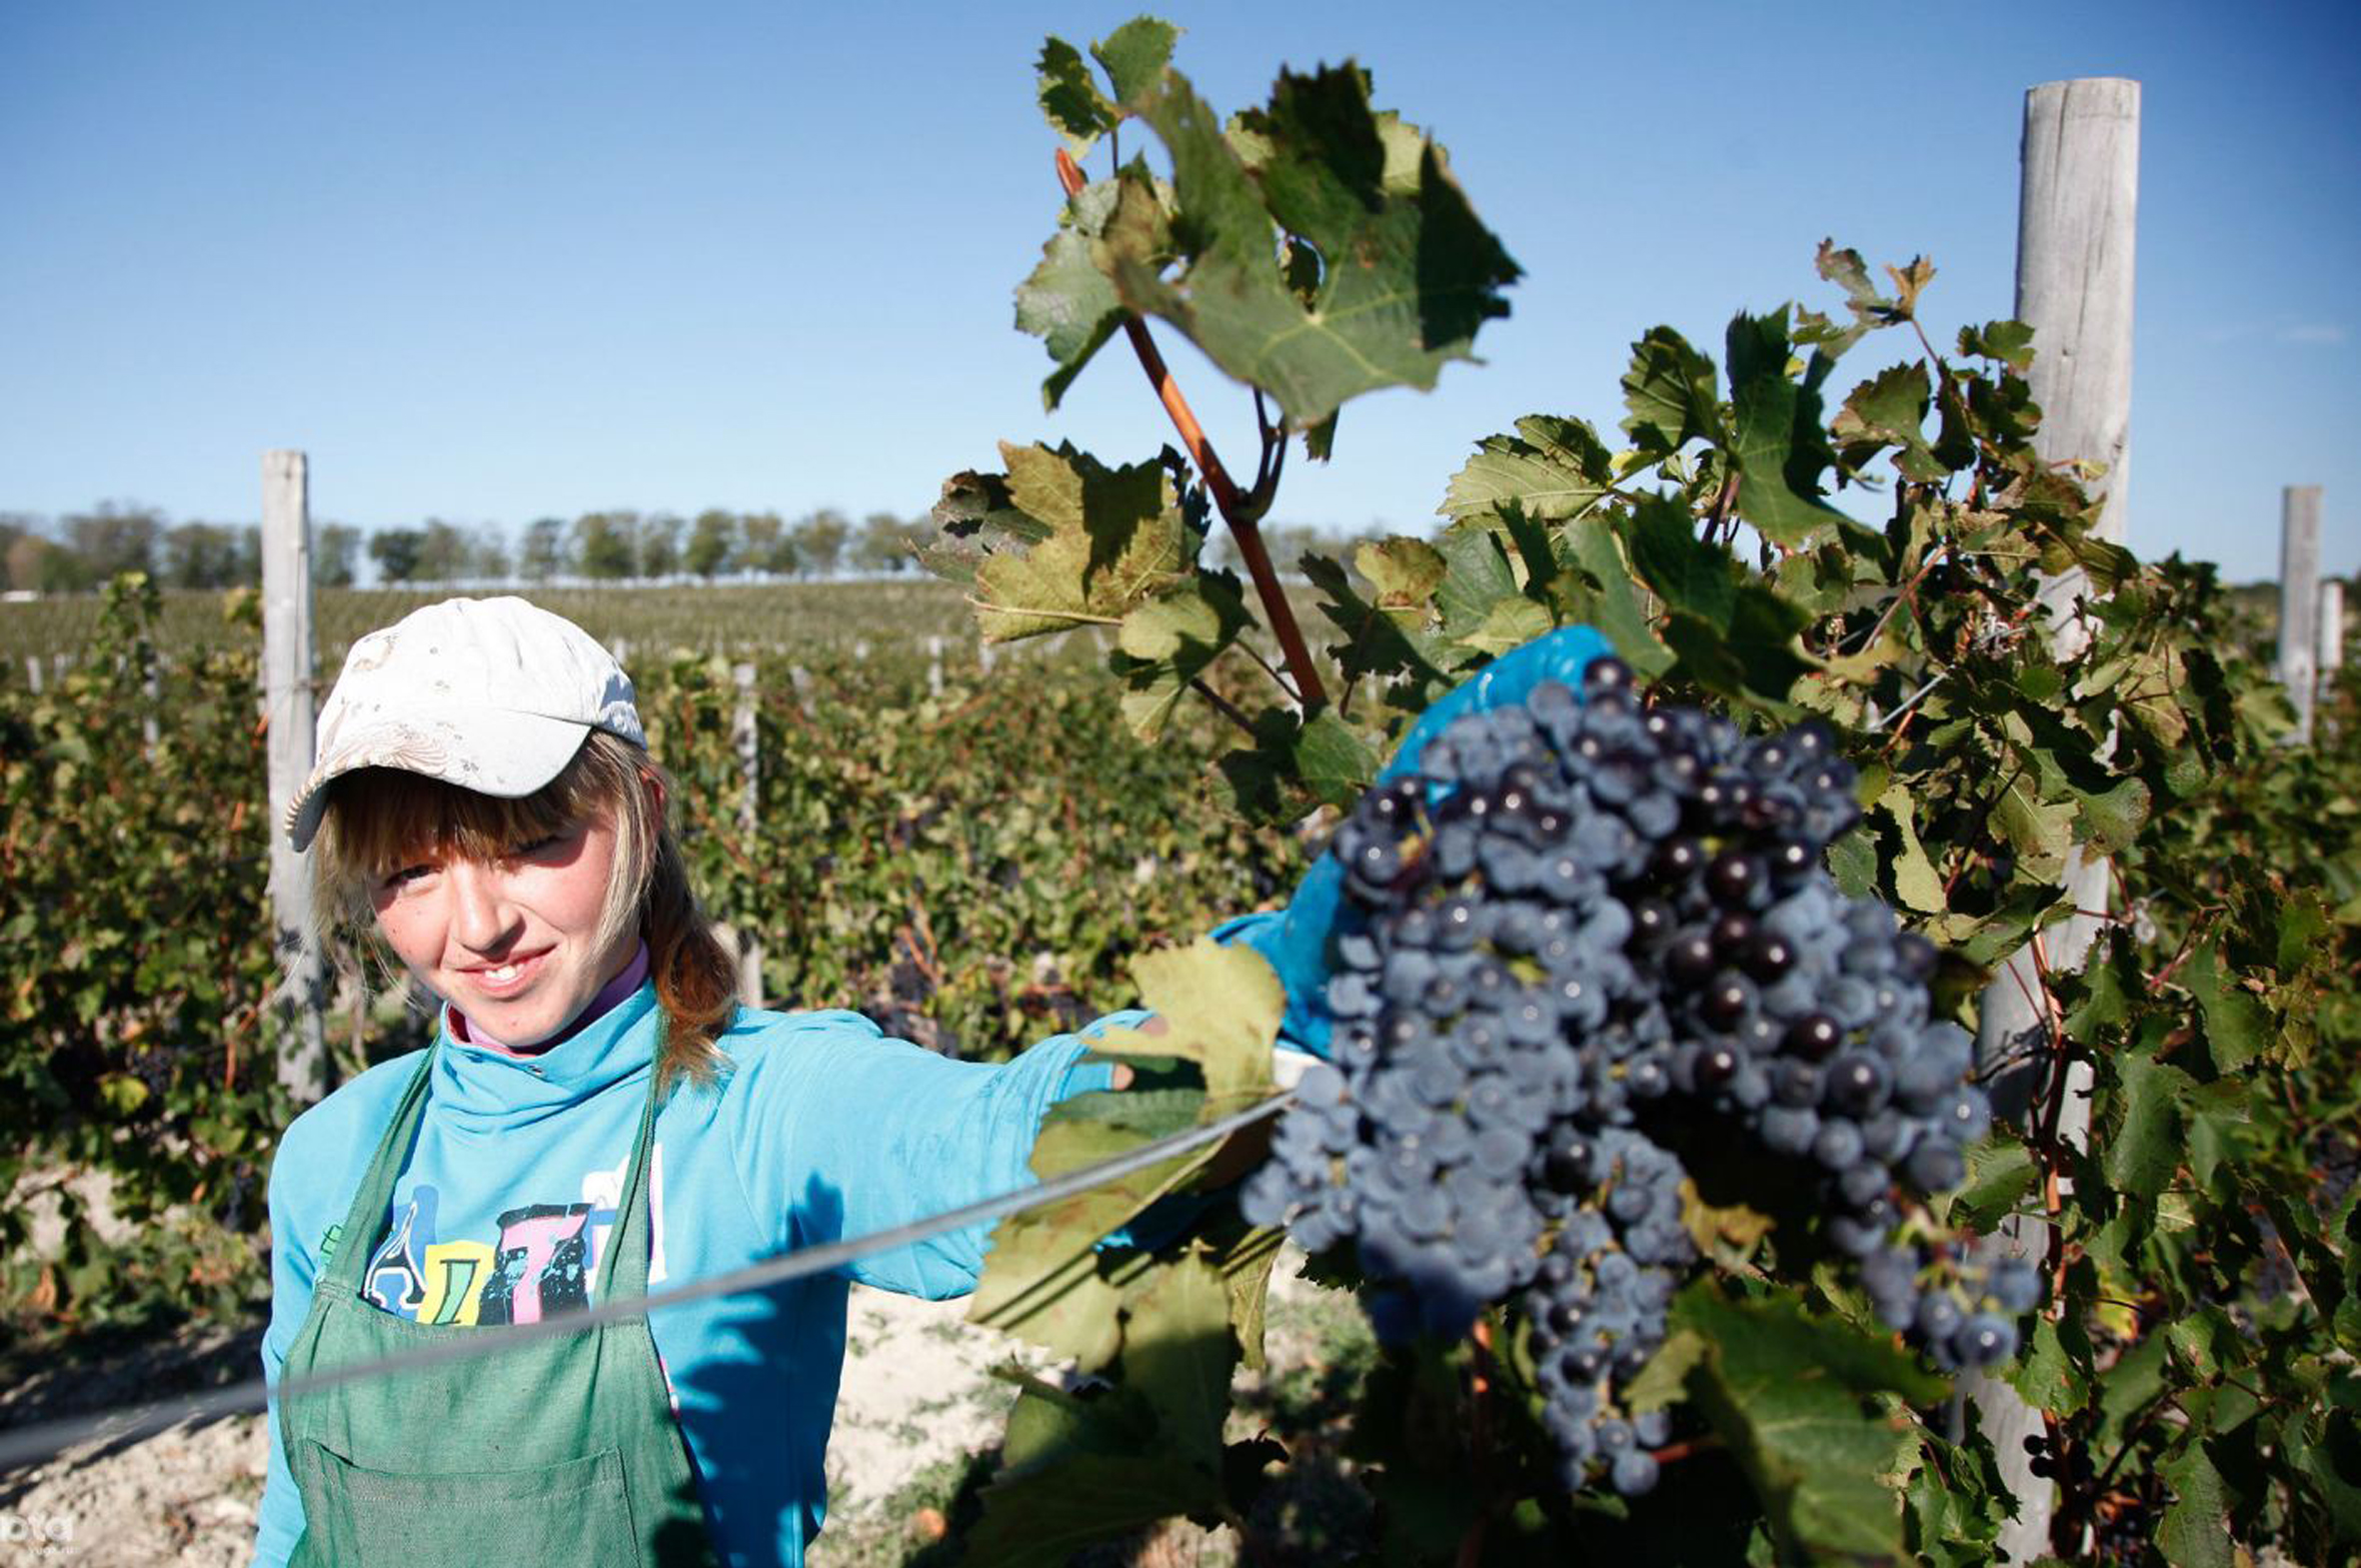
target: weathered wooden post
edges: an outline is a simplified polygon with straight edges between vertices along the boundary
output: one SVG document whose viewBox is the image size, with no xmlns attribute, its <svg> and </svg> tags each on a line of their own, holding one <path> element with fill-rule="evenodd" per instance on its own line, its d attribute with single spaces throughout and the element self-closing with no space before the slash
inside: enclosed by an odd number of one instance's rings
<svg viewBox="0 0 2361 1568">
<path fill-rule="evenodd" d="M 2343 663 L 2344 623 L 2344 585 L 2340 579 L 2328 579 L 2321 582 L 2319 592 L 2317 659 L 2319 678 L 2323 686 L 2333 682 Z"/>
<path fill-rule="evenodd" d="M 288 844 L 283 829 L 287 806 L 312 769 L 315 739 L 313 600 L 310 580 L 307 458 L 301 451 L 273 450 L 263 456 L 264 499 L 261 538 L 263 585 L 263 696 L 266 720 L 270 897 L 278 951 L 286 970 L 279 1003 L 284 1039 L 279 1058 L 279 1079 L 300 1104 L 316 1102 L 328 1089 L 324 1023 L 327 960 L 312 937 L 310 883 L 303 857 Z"/>
<path fill-rule="evenodd" d="M 744 785 L 738 818 L 740 829 L 751 842 L 759 821 L 760 749 L 756 665 L 742 662 L 732 670 L 738 696 L 733 725 L 733 739 L 742 770 Z M 739 949 L 739 988 L 742 1005 L 759 1009 L 765 1004 L 762 969 L 764 950 L 759 932 L 742 927 L 737 933 Z"/>
<path fill-rule="evenodd" d="M 2015 315 L 2034 329 L 2035 358 L 2027 379 L 2044 416 L 2035 449 L 2048 464 L 2081 461 L 2104 466 L 2093 486 L 2103 498 L 2098 537 L 2118 544 L 2126 537 L 2140 86 L 2120 77 L 2041 83 L 2026 94 L 2023 124 Z M 1980 999 L 1979 1064 L 1988 1067 L 2048 1033 L 2039 968 L 2063 971 L 2080 967 L 2102 922 L 2095 911 L 2049 926 L 2038 944 L 2014 953 Z M 2047 1555 L 2055 1500 L 2050 1481 L 2033 1476 L 2022 1439 L 2043 1429 L 2040 1415 L 1998 1378 L 1963 1377 L 2018 1511 L 1997 1542 L 2003 1562 L 2024 1563 Z M 2090 586 L 2078 568 L 2046 581 L 2040 597 L 2062 651 L 2070 654 L 2089 642 L 2077 605 Z M 1988 1082 L 1999 1114 L 2022 1118 L 2052 1053 L 2032 1051 L 2030 1066 L 1999 1074 Z M 2104 912 L 2110 885 L 2106 861 L 2077 855 L 2060 878 L 2071 907 Z M 2049 1233 L 2046 1223 L 2011 1221 L 1986 1242 L 1987 1255 L 2044 1259 Z M 2059 1135 L 2077 1147 L 2087 1139 L 2089 1067 L 2078 1063 L 2069 1073 Z"/>
<path fill-rule="evenodd" d="M 2319 545 L 2322 487 L 2314 485 L 2283 488 L 2277 673 L 2297 717 L 2291 744 L 2305 745 L 2311 742 L 2319 671 Z"/>
</svg>

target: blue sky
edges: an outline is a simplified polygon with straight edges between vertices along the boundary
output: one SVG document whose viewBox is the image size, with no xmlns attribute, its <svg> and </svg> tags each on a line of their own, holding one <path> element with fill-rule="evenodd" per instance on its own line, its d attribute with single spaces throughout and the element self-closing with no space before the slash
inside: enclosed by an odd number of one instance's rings
<svg viewBox="0 0 2361 1568">
<path fill-rule="evenodd" d="M 379 528 L 437 517 L 509 526 L 605 506 L 923 512 L 948 473 L 994 463 L 996 440 L 1071 439 L 1112 459 L 1149 455 L 1168 435 L 1128 356 L 1104 356 L 1053 416 L 1040 409 L 1041 348 L 1011 328 L 1011 296 L 1056 221 L 1053 140 L 1033 104 L 1032 60 L 1049 31 L 1088 44 L 1134 13 L 1127 5 L 412 4 L 383 7 L 0 2 L 0 509 L 57 514 L 116 497 L 216 521 L 257 515 L 260 452 L 284 445 L 311 453 L 315 514 Z M 1180 66 L 1220 109 L 1261 101 L 1275 67 L 1353 56 L 1374 72 L 1377 99 L 1436 132 L 1479 210 L 1526 271 L 1512 308 L 1432 395 L 1383 393 L 1347 406 L 1332 466 L 1293 466 L 1275 512 L 1284 521 L 1421 531 L 1470 443 L 1536 409 L 1613 422 L 1627 344 L 1658 321 L 1714 347 L 1731 310 L 1824 298 L 1810 255 L 1828 234 L 1882 263 L 1925 252 L 1940 269 L 1924 315 L 1944 328 L 2010 311 L 2022 92 L 2044 79 L 2125 74 L 2145 84 L 2130 529 L 2135 550 L 2207 557 L 2241 581 L 2275 574 L 2279 487 L 2324 484 L 2327 569 L 2361 567 L 2361 394 L 2350 368 L 2361 329 L 2361 10 L 2346 4 L 1629 5 L 1542 6 L 1176 4 Z M 1200 361 L 1174 359 L 1217 442 L 1250 467 L 1245 407 Z"/>
</svg>

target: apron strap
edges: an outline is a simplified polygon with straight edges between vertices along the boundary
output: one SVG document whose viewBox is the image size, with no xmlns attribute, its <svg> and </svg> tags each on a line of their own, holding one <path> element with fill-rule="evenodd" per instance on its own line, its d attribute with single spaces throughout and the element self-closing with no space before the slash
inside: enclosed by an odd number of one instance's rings
<svg viewBox="0 0 2361 1568">
<path fill-rule="evenodd" d="M 619 1200 L 618 1219 L 601 1265 L 594 1299 L 600 1302 L 643 1297 L 647 1292 L 653 1235 L 652 1200 L 649 1179 L 655 1143 L 654 1128 L 658 1106 L 657 1084 L 669 1028 L 669 1019 L 659 1006 L 657 1038 L 649 1067 L 649 1088 L 642 1111 L 630 1172 Z"/>
<path fill-rule="evenodd" d="M 386 1221 L 395 1187 L 423 1119 L 436 1049 L 431 1047 L 425 1052 L 363 1177 L 337 1239 L 337 1248 L 327 1276 L 348 1283 L 358 1294 L 365 1288 L 368 1264 L 378 1245 L 378 1230 Z"/>
</svg>

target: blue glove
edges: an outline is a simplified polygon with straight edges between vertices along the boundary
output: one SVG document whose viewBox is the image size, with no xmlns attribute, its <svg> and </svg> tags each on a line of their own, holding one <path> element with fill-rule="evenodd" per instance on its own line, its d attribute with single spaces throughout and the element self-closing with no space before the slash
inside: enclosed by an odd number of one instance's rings
<svg viewBox="0 0 2361 1568">
<path fill-rule="evenodd" d="M 1214 929 L 1213 940 L 1247 944 L 1269 962 L 1283 984 L 1287 1000 L 1280 1034 L 1288 1042 L 1326 1058 L 1331 1024 L 1324 993 L 1331 968 L 1329 953 L 1344 895 L 1344 869 L 1331 853 L 1324 853 L 1304 877 L 1284 911 L 1239 916 Z M 1596 659 L 1613 656 L 1613 649 L 1599 633 L 1585 626 L 1559 629 L 1503 655 L 1435 702 L 1415 723 L 1376 780 L 1382 784 L 1416 771 L 1425 746 L 1458 717 L 1524 703 L 1538 684 L 1554 680 L 1579 692 L 1584 671 Z"/>
</svg>

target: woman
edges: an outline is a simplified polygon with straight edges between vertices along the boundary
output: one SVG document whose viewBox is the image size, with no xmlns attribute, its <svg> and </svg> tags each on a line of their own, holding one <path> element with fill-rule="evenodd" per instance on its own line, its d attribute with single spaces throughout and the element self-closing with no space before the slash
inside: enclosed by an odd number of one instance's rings
<svg viewBox="0 0 2361 1568">
<path fill-rule="evenodd" d="M 435 1048 L 375 1066 L 299 1117 L 283 1138 L 271 1180 L 274 1302 L 263 1358 L 272 1379 L 522 1322 L 819 1242 L 883 1229 L 1023 1184 L 1041 1114 L 1059 1098 L 1112 1081 L 1078 1036 L 1052 1038 L 1002 1068 L 956 1063 L 896 1041 L 853 1012 L 770 1013 L 736 1007 L 734 965 L 697 910 L 624 673 L 595 641 L 562 619 L 515 599 L 437 604 L 357 643 L 323 712 L 316 765 L 287 825 L 310 858 L 324 924 L 369 924 L 444 1007 Z M 566 1561 L 796 1562 L 822 1518 L 824 1453 L 844 1347 L 847 1277 L 830 1275 L 761 1294 L 695 1302 L 456 1365 L 332 1387 L 277 1408 L 257 1553 L 262 1563 Z M 848 1277 L 934 1299 L 972 1287 L 985 1243 L 972 1229 L 861 1260 Z"/>
<path fill-rule="evenodd" d="M 356 643 L 322 713 L 316 767 L 288 815 L 290 839 L 309 854 L 323 933 L 371 930 L 444 1006 L 433 1047 L 371 1068 L 299 1117 L 283 1136 L 271 1177 L 274 1300 L 263 1360 L 273 1383 L 719 1273 L 785 1250 L 883 1230 L 1023 1185 L 1042 1114 L 1064 1096 L 1117 1085 L 1118 1067 L 1086 1057 L 1096 1024 L 996 1066 L 956 1063 L 896 1040 L 851 1011 L 759 1012 L 736 1006 L 734 965 L 700 914 L 666 818 L 667 781 L 647 754 L 630 681 L 603 648 L 571 623 L 514 598 L 436 604 Z M 846 1271 L 541 1337 L 504 1353 L 318 1389 L 275 1406 L 257 1558 L 260 1563 L 798 1563 L 825 1510 L 823 1459 L 843 1357 L 848 1280 L 937 1299 L 973 1288 L 987 1242 L 975 1228 L 863 1258 Z M 1335 868 L 1325 860 L 1285 915 L 1236 921 L 1223 933 L 1263 950 L 1288 986 L 1290 1033 L 1316 1041 Z M 1587 632 L 1521 650 L 1429 712 L 1421 738 L 1458 710 L 1517 700 L 1542 676 L 1570 679 L 1601 645 Z"/>
</svg>

